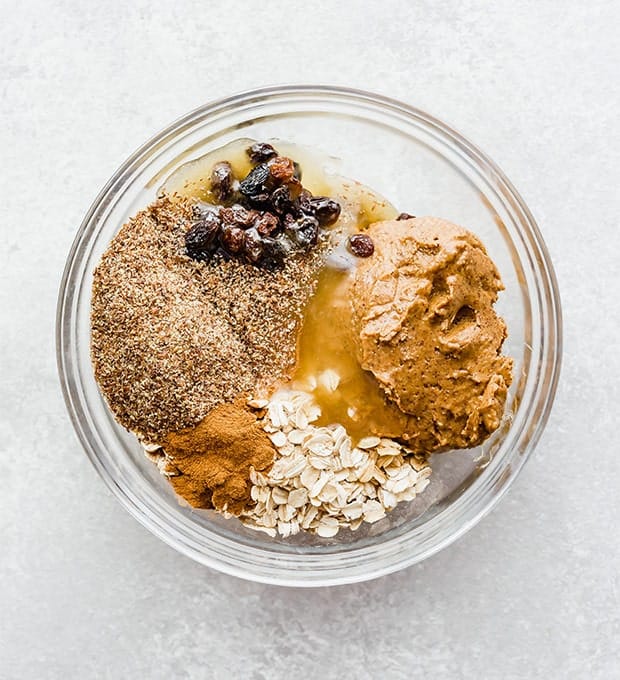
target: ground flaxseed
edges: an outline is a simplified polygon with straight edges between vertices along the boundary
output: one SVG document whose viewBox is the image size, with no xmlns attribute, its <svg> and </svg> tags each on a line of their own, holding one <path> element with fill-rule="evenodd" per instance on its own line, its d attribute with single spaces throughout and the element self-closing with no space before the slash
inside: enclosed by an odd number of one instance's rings
<svg viewBox="0 0 620 680">
<path fill-rule="evenodd" d="M 97 383 L 120 424 L 152 441 L 160 441 L 167 433 L 195 425 L 216 405 L 234 400 L 238 395 L 288 377 L 295 362 L 296 341 L 303 309 L 314 291 L 323 256 L 322 247 L 302 256 L 288 258 L 282 270 L 270 271 L 234 260 L 213 263 L 197 262 L 184 255 L 184 237 L 192 222 L 192 203 L 162 197 L 127 222 L 112 241 L 94 273 L 91 319 L 91 350 Z"/>
</svg>

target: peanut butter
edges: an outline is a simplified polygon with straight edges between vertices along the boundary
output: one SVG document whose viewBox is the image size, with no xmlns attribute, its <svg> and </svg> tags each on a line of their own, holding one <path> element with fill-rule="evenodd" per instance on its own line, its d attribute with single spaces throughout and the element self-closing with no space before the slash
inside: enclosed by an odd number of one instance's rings
<svg viewBox="0 0 620 680">
<path fill-rule="evenodd" d="M 425 217 L 399 221 L 386 221 L 371 225 L 365 233 L 374 241 L 374 256 L 360 261 L 351 281 L 352 324 L 358 360 L 362 368 L 371 372 L 396 408 L 388 409 L 393 421 L 376 434 L 401 436 L 414 450 L 428 452 L 477 446 L 499 426 L 512 376 L 512 360 L 500 353 L 507 332 L 505 324 L 492 308 L 503 285 L 498 272 L 479 239 L 463 228 L 437 218 Z"/>
</svg>

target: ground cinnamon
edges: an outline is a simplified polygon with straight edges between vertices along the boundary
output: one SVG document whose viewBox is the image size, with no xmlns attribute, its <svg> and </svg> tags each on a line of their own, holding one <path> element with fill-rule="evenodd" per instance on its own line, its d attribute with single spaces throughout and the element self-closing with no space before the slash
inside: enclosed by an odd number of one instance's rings
<svg viewBox="0 0 620 680">
<path fill-rule="evenodd" d="M 256 416 L 248 411 L 243 399 L 233 403 L 222 404 L 210 412 L 197 426 L 168 434 L 162 445 L 169 461 L 167 473 L 176 492 L 194 507 L 224 509 L 234 514 L 238 514 L 249 504 L 251 483 L 249 477 L 250 466 L 259 471 L 267 471 L 273 463 L 275 450 L 267 435 L 257 421 Z"/>
</svg>

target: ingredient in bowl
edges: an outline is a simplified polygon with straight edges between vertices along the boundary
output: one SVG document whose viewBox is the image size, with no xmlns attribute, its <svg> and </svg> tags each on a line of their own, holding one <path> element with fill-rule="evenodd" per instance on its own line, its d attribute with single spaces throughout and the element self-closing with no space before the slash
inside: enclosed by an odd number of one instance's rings
<svg viewBox="0 0 620 680">
<path fill-rule="evenodd" d="M 241 519 L 246 526 L 265 531 L 274 537 L 277 533 L 284 537 L 298 533 L 301 529 L 313 532 L 324 538 L 334 537 L 341 528 L 357 529 L 364 522 L 373 523 L 381 519 L 400 502 L 412 500 L 427 487 L 431 471 L 425 456 L 415 454 L 395 440 L 369 436 L 354 443 L 342 425 L 334 424 L 322 428 L 312 424 L 320 415 L 320 408 L 308 393 L 284 390 L 275 394 L 267 403 L 263 426 L 277 450 L 273 466 L 266 472 L 251 470 L 251 497 L 256 503 L 242 512 Z"/>
<path fill-rule="evenodd" d="M 162 471 L 169 479 L 176 492 L 193 506 L 199 508 L 214 508 L 236 514 L 240 513 L 250 501 L 250 469 L 260 472 L 271 467 L 274 457 L 274 451 L 271 442 L 254 415 L 245 408 L 244 400 L 238 400 L 233 404 L 221 404 L 214 409 L 195 427 L 168 434 L 163 442 L 166 458 L 166 464 Z"/>
<path fill-rule="evenodd" d="M 256 142 L 247 148 L 246 152 L 252 162 L 256 164 L 267 161 L 271 158 L 276 156 L 279 154 L 271 144 L 263 142 Z"/>
<path fill-rule="evenodd" d="M 481 242 L 469 231 L 438 218 L 425 217 L 370 225 L 368 233 L 376 245 L 372 259 L 361 260 L 353 276 L 351 298 L 357 355 L 361 367 L 373 374 L 390 399 L 395 402 L 403 413 L 415 416 L 416 431 L 408 436 L 408 444 L 417 451 L 434 451 L 477 446 L 499 426 L 512 376 L 512 360 L 500 353 L 507 334 L 505 324 L 492 308 L 503 286 L 499 274 Z"/>
<path fill-rule="evenodd" d="M 355 234 L 350 236 L 348 242 L 349 248 L 355 256 L 364 258 L 369 257 L 374 253 L 374 244 L 371 238 L 365 234 Z"/>
</svg>

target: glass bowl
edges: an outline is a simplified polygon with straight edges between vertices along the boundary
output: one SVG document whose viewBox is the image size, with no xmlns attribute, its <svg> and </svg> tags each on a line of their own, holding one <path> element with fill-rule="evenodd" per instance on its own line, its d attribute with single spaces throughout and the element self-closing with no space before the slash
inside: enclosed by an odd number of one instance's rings
<svg viewBox="0 0 620 680">
<path fill-rule="evenodd" d="M 548 417 L 558 378 L 561 350 L 560 302 L 553 267 L 534 219 L 513 186 L 490 159 L 445 123 L 403 103 L 365 92 L 333 87 L 293 86 L 255 90 L 202 106 L 185 116 L 147 142 L 122 165 L 99 194 L 80 227 L 68 257 L 60 291 L 57 318 L 57 356 L 64 397 L 78 437 L 99 474 L 127 510 L 157 536 L 187 556 L 223 572 L 256 581 L 295 586 L 315 586 L 361 581 L 395 571 L 432 555 L 462 535 L 487 513 L 506 491 L 533 450 Z M 500 270 L 506 287 L 497 306 L 510 331 L 504 350 L 515 358 L 515 372 L 503 425 L 481 448 L 433 456 L 431 484 L 414 502 L 400 505 L 381 521 L 352 532 L 347 530 L 328 540 L 301 534 L 291 539 L 273 539 L 209 511 L 195 510 L 181 503 L 154 464 L 147 460 L 135 437 L 116 424 L 95 383 L 89 355 L 89 313 L 93 270 L 105 248 L 125 220 L 153 199 L 162 180 L 177 166 L 239 137 L 279 138 L 318 149 L 341 159 L 340 173 L 363 182 L 387 197 L 398 209 L 418 215 L 436 215 L 470 228 L 480 236 Z"/>
</svg>

